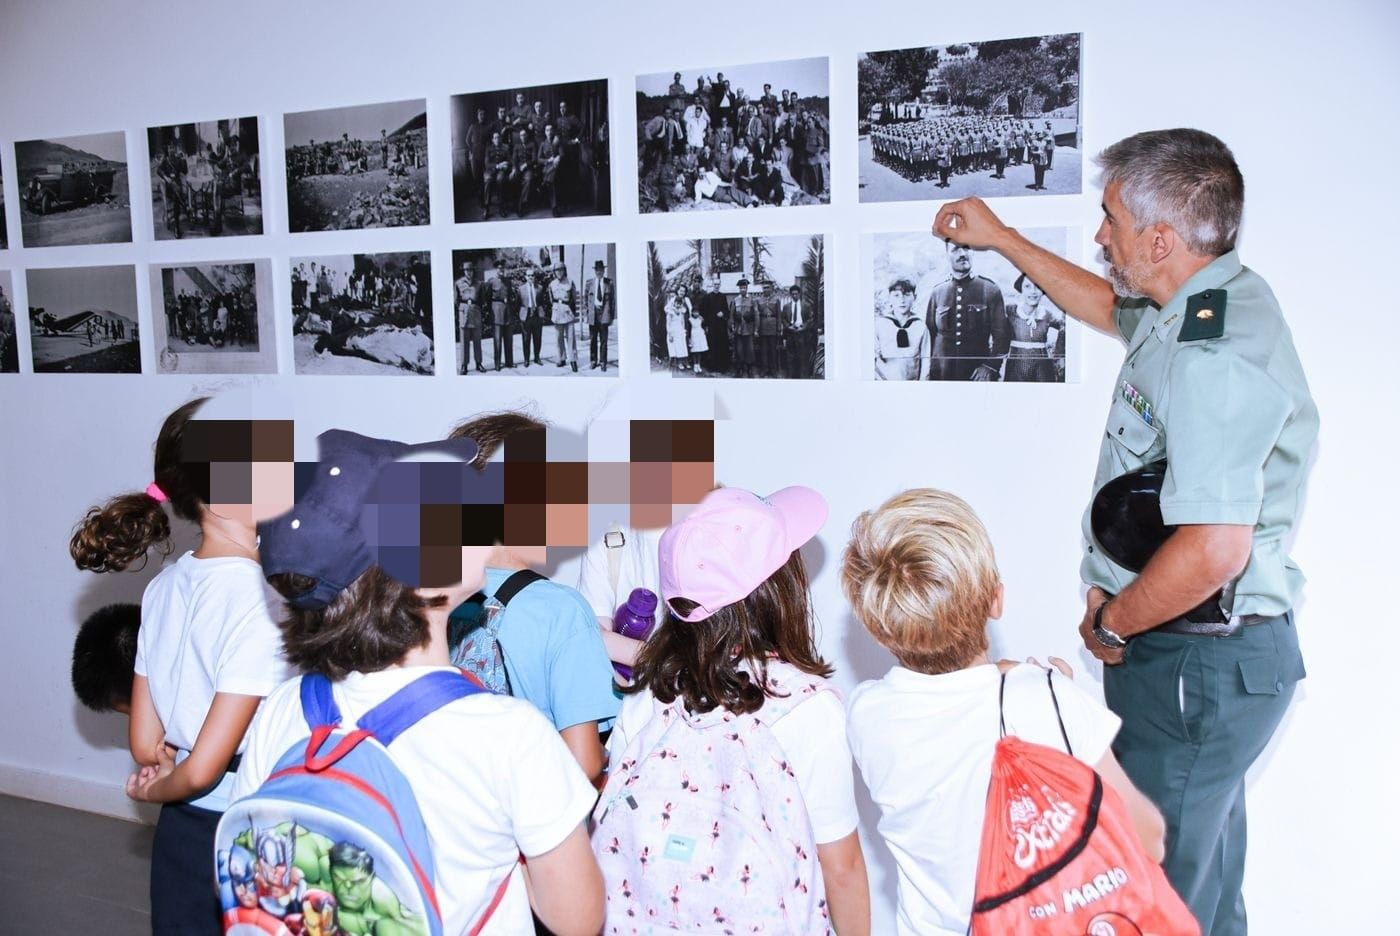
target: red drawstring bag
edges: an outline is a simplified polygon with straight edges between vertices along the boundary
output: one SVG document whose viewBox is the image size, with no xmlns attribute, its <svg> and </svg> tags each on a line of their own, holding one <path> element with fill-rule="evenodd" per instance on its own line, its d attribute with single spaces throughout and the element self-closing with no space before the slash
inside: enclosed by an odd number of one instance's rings
<svg viewBox="0 0 1400 936">
<path fill-rule="evenodd" d="M 977 872 L 973 911 L 969 931 L 972 936 L 1200 936 L 1200 925 L 1166 879 L 1163 870 L 1145 854 L 1125 804 L 1091 767 L 1074 758 L 1061 718 L 1060 727 L 1067 753 L 1006 735 L 1003 712 L 1000 740 L 995 750 Z M 1060 715 L 1051 670 L 1046 677 L 1058 719 Z M 1005 673 L 1001 691 L 1004 704 Z"/>
</svg>

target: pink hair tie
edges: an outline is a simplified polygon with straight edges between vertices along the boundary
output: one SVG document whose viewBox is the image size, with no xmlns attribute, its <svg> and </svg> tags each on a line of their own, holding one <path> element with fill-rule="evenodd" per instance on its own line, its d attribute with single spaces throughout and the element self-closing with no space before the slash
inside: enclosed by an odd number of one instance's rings
<svg viewBox="0 0 1400 936">
<path fill-rule="evenodd" d="M 152 481 L 145 489 L 145 493 L 150 497 L 159 503 L 167 502 L 168 497 L 164 491 L 160 488 L 156 482 Z"/>
</svg>

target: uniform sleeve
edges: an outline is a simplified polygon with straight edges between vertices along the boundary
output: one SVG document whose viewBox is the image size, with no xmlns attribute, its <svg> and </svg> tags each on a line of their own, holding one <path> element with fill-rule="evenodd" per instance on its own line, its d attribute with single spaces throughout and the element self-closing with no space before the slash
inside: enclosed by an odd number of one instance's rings
<svg viewBox="0 0 1400 936">
<path fill-rule="evenodd" d="M 282 654 L 281 634 L 271 615 L 262 578 L 258 572 L 241 570 L 238 578 L 231 581 L 227 594 L 221 597 L 230 620 L 214 674 L 214 690 L 218 692 L 257 696 L 266 696 L 290 675 Z"/>
<path fill-rule="evenodd" d="M 555 848 L 582 823 L 593 808 L 597 795 L 567 747 L 545 719 L 535 711 L 522 705 L 508 725 L 510 755 L 496 760 L 505 769 L 499 796 L 511 820 L 513 836 L 520 850 L 527 858 L 536 857 Z"/>
<path fill-rule="evenodd" d="M 564 637 L 549 649 L 549 680 L 550 708 L 556 728 L 561 731 L 569 727 L 589 722 L 609 722 L 617 713 L 619 702 L 612 685 L 613 670 L 600 634 L 596 619 L 581 598 L 570 594 L 571 601 L 560 602 L 559 614 L 572 620 L 555 624 Z"/>
<path fill-rule="evenodd" d="M 1264 492 L 1263 467 L 1272 452 L 1291 409 L 1286 392 L 1261 369 L 1229 350 L 1227 341 L 1182 348 L 1171 365 L 1167 447 L 1168 468 L 1161 495 L 1161 512 L 1165 524 L 1211 524 L 1254 525 L 1259 518 Z"/>
<path fill-rule="evenodd" d="M 855 802 L 851 752 L 847 741 L 846 712 L 841 699 L 835 692 L 823 691 L 798 705 L 775 724 L 773 730 L 797 778 L 813 829 L 814 840 L 819 844 L 838 841 L 851 833 L 857 826 L 859 819 Z"/>
</svg>

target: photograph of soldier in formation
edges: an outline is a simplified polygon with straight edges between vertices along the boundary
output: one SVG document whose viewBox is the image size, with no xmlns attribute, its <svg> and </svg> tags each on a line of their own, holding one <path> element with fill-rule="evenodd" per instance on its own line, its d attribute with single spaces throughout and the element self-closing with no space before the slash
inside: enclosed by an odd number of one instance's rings
<svg viewBox="0 0 1400 936">
<path fill-rule="evenodd" d="M 861 202 L 1080 193 L 1082 162 L 1080 102 L 1081 73 L 1080 34 L 1063 34 L 865 53 L 858 60 L 859 185 Z"/>
<path fill-rule="evenodd" d="M 429 251 L 293 258 L 291 278 L 295 372 L 301 374 L 405 375 L 434 373 L 433 326 Z"/>
<path fill-rule="evenodd" d="M 1066 318 L 1038 285 L 995 252 L 965 248 L 922 233 L 877 234 L 871 237 L 873 296 L 874 377 L 878 380 L 953 380 L 1064 383 L 1065 377 Z M 1071 237 L 1067 228 L 1022 231 L 1032 241 L 1063 257 Z"/>
<path fill-rule="evenodd" d="M 268 261 L 256 261 L 151 267 L 151 295 L 164 313 L 153 322 L 152 339 L 156 348 L 157 370 L 162 373 L 275 373 L 276 361 L 272 339 L 272 305 Z"/>
<path fill-rule="evenodd" d="M 708 69 L 694 69 L 638 76 L 636 93 L 637 109 L 639 210 L 644 213 L 830 203 L 830 145 L 828 61 L 825 57 Z"/>
<path fill-rule="evenodd" d="M 32 356 L 34 372 L 117 373 L 141 373 L 135 270 L 133 265 L 28 270 L 27 279 Z"/>
<path fill-rule="evenodd" d="M 618 349 L 616 286 L 614 275 L 615 246 L 609 243 L 458 250 L 453 252 L 455 325 L 459 374 L 500 374 L 530 376 L 616 376 Z"/>
<path fill-rule="evenodd" d="M 607 80 L 595 80 L 455 95 L 451 99 L 453 155 L 454 220 L 458 223 L 504 218 L 532 218 L 607 215 L 611 213 L 610 154 Z"/>
<path fill-rule="evenodd" d="M 125 133 L 113 132 L 74 137 L 16 142 L 15 147 L 21 208 L 21 235 L 25 247 L 131 242 L 132 235 Z"/>
<path fill-rule="evenodd" d="M 357 229 L 424 225 L 429 223 L 429 193 L 426 108 L 422 99 L 286 114 L 284 121 L 289 223 L 290 232 Z"/>
<path fill-rule="evenodd" d="M 652 372 L 665 372 L 674 377 L 720 377 L 822 379 L 825 375 L 824 235 L 794 235 L 650 242 L 647 254 Z"/>
<path fill-rule="evenodd" d="M 11 284 L 9 272 L 0 271 L 0 373 L 18 373 L 19 369 L 18 357 L 17 328 L 11 295 Z"/>
<path fill-rule="evenodd" d="M 245 117 L 149 128 L 147 132 L 152 198 L 152 218 L 155 240 L 262 234 L 263 228 L 260 147 L 257 118 Z"/>
</svg>

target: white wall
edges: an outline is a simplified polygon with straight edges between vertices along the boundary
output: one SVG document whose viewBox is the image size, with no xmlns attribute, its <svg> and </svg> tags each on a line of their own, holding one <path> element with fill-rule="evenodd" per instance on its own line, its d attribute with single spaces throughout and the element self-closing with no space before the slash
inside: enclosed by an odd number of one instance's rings
<svg viewBox="0 0 1400 936">
<path fill-rule="evenodd" d="M 1380 750 L 1396 750 L 1386 678 L 1400 649 L 1385 583 L 1394 581 L 1396 506 L 1389 480 L 1397 398 L 1390 372 L 1397 135 L 1399 8 L 1388 2 L 1226 4 L 1189 0 L 1172 5 L 900 2 L 690 5 L 671 23 L 651 3 L 495 5 L 448 3 L 159 3 L 0 0 L 0 136 L 12 246 L 19 238 L 13 141 L 124 128 L 128 134 L 136 245 L 0 251 L 0 267 L 271 257 L 283 344 L 288 330 L 287 256 L 431 247 L 440 336 L 449 334 L 447 261 L 452 247 L 616 240 L 625 389 L 668 405 L 704 405 L 700 392 L 714 389 L 730 417 L 718 439 L 721 478 L 761 490 L 799 481 L 820 488 L 832 502 L 814 585 L 826 649 L 844 686 L 882 673 L 888 662 L 843 612 L 834 572 L 852 516 L 904 485 L 939 485 L 968 497 L 991 527 L 1008 589 L 1008 614 L 996 632 L 1005 655 L 1061 653 L 1098 678 L 1076 647 L 1078 526 L 1120 352 L 1108 338 L 1084 337 L 1077 384 L 1062 387 L 886 385 L 860 382 L 859 333 L 867 320 L 860 288 L 862 234 L 926 226 L 932 204 L 857 205 L 854 77 L 861 50 L 1083 30 L 1085 143 L 1090 153 L 1135 130 L 1191 124 L 1219 134 L 1233 146 L 1249 185 L 1242 255 L 1280 295 L 1322 414 L 1322 435 L 1295 554 L 1311 578 L 1298 619 L 1310 676 L 1252 780 L 1248 892 L 1256 933 L 1334 933 L 1377 920 L 1393 868 Z M 66 666 L 77 621 L 101 602 L 137 598 L 148 575 L 79 575 L 65 553 L 69 531 L 89 503 L 149 481 L 150 445 L 161 418 L 194 390 L 220 383 L 171 376 L 0 376 L 0 636 L 0 790 L 112 812 L 126 811 L 120 785 L 128 766 L 120 720 L 89 715 L 72 700 Z M 633 79 L 639 73 L 814 55 L 831 57 L 834 200 L 829 208 L 636 217 Z M 648 238 L 826 232 L 834 378 L 820 385 L 738 383 L 674 386 L 645 374 L 643 243 Z M 613 81 L 614 217 L 452 227 L 448 94 L 602 76 Z M 411 97 L 428 98 L 434 222 L 430 229 L 287 235 L 280 155 L 282 112 Z M 147 126 L 252 113 L 262 118 L 269 181 L 264 238 L 152 243 L 142 163 Z M 299 454 L 312 457 L 314 434 L 333 425 L 417 440 L 472 411 L 534 399 L 556 424 L 581 427 L 611 390 L 603 381 L 462 380 L 446 373 L 432 379 L 268 378 L 259 383 L 297 417 Z M 1005 201 L 996 207 L 1016 225 L 1080 227 L 1088 260 L 1099 194 Z M 877 932 L 889 932 L 893 881 L 887 855 L 872 846 Z M 143 324 L 150 322 L 149 278 L 138 276 Z M 22 276 L 15 276 L 16 309 L 25 308 Z"/>
</svg>

